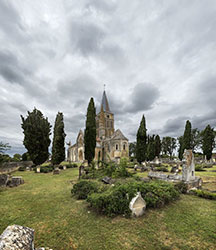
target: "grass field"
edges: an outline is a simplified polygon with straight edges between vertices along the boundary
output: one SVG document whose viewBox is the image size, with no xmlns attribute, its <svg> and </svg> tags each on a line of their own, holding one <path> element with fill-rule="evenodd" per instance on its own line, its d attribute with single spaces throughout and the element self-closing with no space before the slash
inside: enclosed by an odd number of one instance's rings
<svg viewBox="0 0 216 250">
<path fill-rule="evenodd" d="M 36 174 L 32 172 L 18 172 L 13 174 L 23 176 L 25 184 L 15 188 L 9 188 L 0 192 L 0 234 L 8 225 L 15 224 L 27 226 L 35 229 L 35 243 L 36 247 L 43 246 L 47 246 L 56 250 L 85 249 L 194 249 L 215 249 L 216 241 L 216 201 L 208 200 L 188 195 L 181 195 L 180 199 L 168 205 L 161 209 L 149 209 L 143 217 L 130 219 L 122 217 L 110 218 L 98 215 L 89 209 L 85 201 L 78 201 L 71 197 L 71 192 L 72 185 L 77 179 L 78 173 L 78 169 L 68 169 L 59 175 L 47 174 Z"/>
</svg>

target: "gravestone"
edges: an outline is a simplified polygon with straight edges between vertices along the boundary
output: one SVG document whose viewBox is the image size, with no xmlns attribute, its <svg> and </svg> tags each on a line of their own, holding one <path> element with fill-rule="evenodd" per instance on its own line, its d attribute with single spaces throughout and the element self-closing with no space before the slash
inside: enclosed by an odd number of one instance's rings
<svg viewBox="0 0 216 250">
<path fill-rule="evenodd" d="M 186 182 L 193 181 L 195 180 L 195 169 L 194 156 L 192 150 L 186 150 L 186 148 L 183 155 L 184 157 L 182 171 L 182 180 Z"/>
<path fill-rule="evenodd" d="M 10 177 L 6 174 L 1 174 L 0 177 L 0 187 L 5 187 L 7 185 L 9 178 Z"/>
<path fill-rule="evenodd" d="M 129 207 L 132 212 L 132 216 L 134 216 L 138 217 L 143 215 L 145 211 L 146 207 L 146 203 L 144 199 L 142 197 L 140 192 L 137 192 L 137 194 L 131 201 L 129 205 Z"/>
<path fill-rule="evenodd" d="M 36 173 L 40 173 L 40 167 L 36 167 Z"/>
<path fill-rule="evenodd" d="M 24 183 L 24 181 L 22 177 L 20 176 L 13 176 L 8 182 L 8 186 L 11 187 L 15 187 L 20 185 Z"/>
<path fill-rule="evenodd" d="M 34 250 L 34 230 L 30 228 L 17 225 L 13 225 L 7 227 L 0 237 L 0 249 L 3 250 Z"/>
<path fill-rule="evenodd" d="M 53 173 L 54 175 L 59 174 L 60 174 L 60 169 L 59 168 L 55 168 L 53 171 Z"/>
<path fill-rule="evenodd" d="M 63 166 L 63 170 L 66 170 L 68 168 L 65 166 Z"/>
<path fill-rule="evenodd" d="M 156 165 L 159 165 L 160 163 L 159 158 L 156 156 L 154 161 Z"/>
</svg>

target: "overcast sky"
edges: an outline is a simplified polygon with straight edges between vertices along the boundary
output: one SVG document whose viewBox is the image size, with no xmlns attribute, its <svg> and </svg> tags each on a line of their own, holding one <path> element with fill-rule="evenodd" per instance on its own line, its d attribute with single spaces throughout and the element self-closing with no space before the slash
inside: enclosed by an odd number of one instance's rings
<svg viewBox="0 0 216 250">
<path fill-rule="evenodd" d="M 23 137 L 20 115 L 25 115 L 35 107 L 41 110 L 52 124 L 58 111 L 63 112 L 65 120 L 66 140 L 74 142 L 80 128 L 84 128 L 86 110 L 90 97 L 93 96 L 98 109 L 102 97 L 103 87 L 105 83 L 111 111 L 115 113 L 115 129 L 120 128 L 124 134 L 130 141 L 134 140 L 142 115 L 145 114 L 148 133 L 158 133 L 162 136 L 180 136 L 183 132 L 186 119 L 192 120 L 192 126 L 202 129 L 208 124 L 216 126 L 216 0 L 81 0 L 77 1 L 65 0 L 0 0 L 0 141 L 7 142 L 12 146 L 10 153 L 18 152 L 22 154 L 25 150 L 22 145 Z"/>
</svg>

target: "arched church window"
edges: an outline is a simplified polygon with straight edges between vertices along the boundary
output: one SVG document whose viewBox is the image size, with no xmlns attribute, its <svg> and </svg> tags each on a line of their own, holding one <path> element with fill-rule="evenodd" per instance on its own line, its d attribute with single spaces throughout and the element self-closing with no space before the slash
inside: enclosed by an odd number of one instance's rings
<svg viewBox="0 0 216 250">
<path fill-rule="evenodd" d="M 123 150 L 126 150 L 126 144 L 124 142 L 123 146 Z"/>
<path fill-rule="evenodd" d="M 119 150 L 119 146 L 120 145 L 116 144 L 116 150 Z"/>
</svg>

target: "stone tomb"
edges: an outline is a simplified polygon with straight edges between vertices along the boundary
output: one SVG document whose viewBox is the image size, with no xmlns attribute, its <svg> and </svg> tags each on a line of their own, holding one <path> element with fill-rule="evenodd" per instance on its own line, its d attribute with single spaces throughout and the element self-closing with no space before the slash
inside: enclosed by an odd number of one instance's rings
<svg viewBox="0 0 216 250">
<path fill-rule="evenodd" d="M 145 211 L 146 207 L 146 203 L 144 199 L 142 197 L 140 192 L 137 192 L 137 194 L 131 201 L 129 205 L 129 207 L 132 212 L 132 216 L 134 216 L 138 217 L 143 215 Z"/>
</svg>

